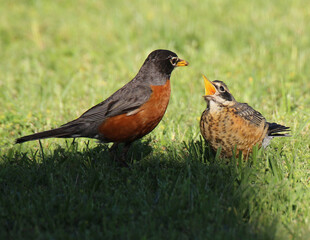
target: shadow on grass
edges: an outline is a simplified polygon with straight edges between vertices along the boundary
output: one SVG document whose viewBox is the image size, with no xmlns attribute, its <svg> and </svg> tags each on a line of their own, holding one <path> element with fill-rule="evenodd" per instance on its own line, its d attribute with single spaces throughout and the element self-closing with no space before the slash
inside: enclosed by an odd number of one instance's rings
<svg viewBox="0 0 310 240">
<path fill-rule="evenodd" d="M 106 145 L 89 148 L 87 143 L 82 148 L 75 144 L 68 144 L 67 148 L 59 147 L 52 151 L 45 150 L 44 159 L 40 152 L 21 153 L 13 150 L 3 156 L 0 165 L 0 189 L 1 193 L 0 208 L 0 237 L 9 237 L 13 239 L 54 238 L 69 238 L 140 239 L 274 239 L 276 222 L 260 222 L 254 208 L 256 191 L 251 191 L 255 180 L 253 167 L 248 163 L 226 162 L 213 156 L 202 140 L 185 144 L 178 148 L 172 147 L 153 150 L 150 145 L 151 139 L 135 142 L 131 150 L 130 155 L 134 161 L 130 169 L 120 167 L 111 159 Z"/>
</svg>

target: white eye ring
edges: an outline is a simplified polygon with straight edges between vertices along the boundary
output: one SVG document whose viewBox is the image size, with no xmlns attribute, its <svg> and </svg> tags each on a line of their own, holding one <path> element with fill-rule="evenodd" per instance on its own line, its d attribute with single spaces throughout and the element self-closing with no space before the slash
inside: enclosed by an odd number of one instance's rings
<svg viewBox="0 0 310 240">
<path fill-rule="evenodd" d="M 222 86 L 220 86 L 219 89 L 222 93 L 223 92 L 225 91 L 225 88 Z"/>
<path fill-rule="evenodd" d="M 173 66 L 176 66 L 179 59 L 177 58 L 179 57 L 172 57 L 171 56 L 170 61 Z"/>
</svg>

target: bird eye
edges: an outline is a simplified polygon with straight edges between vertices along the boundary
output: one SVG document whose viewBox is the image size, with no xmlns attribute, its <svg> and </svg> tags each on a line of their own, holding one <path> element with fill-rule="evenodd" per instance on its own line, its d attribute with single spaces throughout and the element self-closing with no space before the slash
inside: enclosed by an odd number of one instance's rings
<svg viewBox="0 0 310 240">
<path fill-rule="evenodd" d="M 171 64 L 174 66 L 177 64 L 178 60 L 178 58 L 176 57 L 171 57 L 170 60 Z"/>
<path fill-rule="evenodd" d="M 222 93 L 223 92 L 225 91 L 225 88 L 222 86 L 220 86 L 219 89 Z"/>
</svg>

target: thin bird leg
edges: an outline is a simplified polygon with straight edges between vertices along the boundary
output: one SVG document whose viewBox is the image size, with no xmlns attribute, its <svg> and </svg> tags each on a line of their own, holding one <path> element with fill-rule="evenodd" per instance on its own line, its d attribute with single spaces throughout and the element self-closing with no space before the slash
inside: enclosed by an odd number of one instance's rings
<svg viewBox="0 0 310 240">
<path fill-rule="evenodd" d="M 117 155 L 116 151 L 118 147 L 118 143 L 112 143 L 114 144 L 110 147 L 109 152 L 112 158 L 116 161 L 117 159 Z"/>
<path fill-rule="evenodd" d="M 124 144 L 123 151 L 121 157 L 121 158 L 125 163 L 126 161 L 127 154 L 131 145 L 131 142 L 127 142 L 125 143 Z"/>
<path fill-rule="evenodd" d="M 118 147 L 118 143 L 114 143 L 109 150 L 112 158 L 113 156 L 114 161 L 117 161 L 121 166 L 125 167 L 129 167 L 129 166 L 126 161 L 126 156 L 129 149 L 131 143 L 125 143 L 123 149 L 121 156 L 122 157 L 118 157 L 117 152 Z"/>
</svg>

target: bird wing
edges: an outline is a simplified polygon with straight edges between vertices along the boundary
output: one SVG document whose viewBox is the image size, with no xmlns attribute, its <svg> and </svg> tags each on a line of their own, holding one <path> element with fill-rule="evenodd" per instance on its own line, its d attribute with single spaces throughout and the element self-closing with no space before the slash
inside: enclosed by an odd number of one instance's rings
<svg viewBox="0 0 310 240">
<path fill-rule="evenodd" d="M 263 117 L 261 113 L 255 110 L 250 106 L 246 103 L 237 103 L 232 107 L 235 109 L 235 113 L 240 116 L 244 119 L 248 120 L 248 121 L 257 126 L 260 126 L 261 123 L 266 121 L 264 117 Z"/>
<path fill-rule="evenodd" d="M 65 124 L 64 126 L 69 125 L 76 122 L 96 122 L 98 121 L 103 122 L 106 118 L 128 113 L 130 114 L 132 111 L 136 110 L 146 102 L 147 102 L 150 97 L 152 93 L 152 90 L 150 86 L 144 85 L 139 84 L 139 85 L 134 84 L 134 82 L 130 82 L 117 91 L 112 95 L 104 101 L 96 105 L 88 110 L 84 113 L 77 119 L 71 122 Z"/>
</svg>

